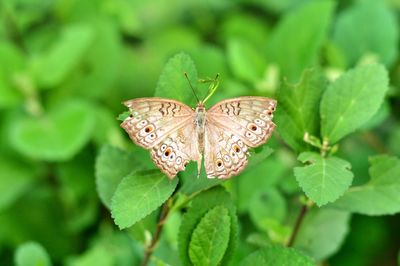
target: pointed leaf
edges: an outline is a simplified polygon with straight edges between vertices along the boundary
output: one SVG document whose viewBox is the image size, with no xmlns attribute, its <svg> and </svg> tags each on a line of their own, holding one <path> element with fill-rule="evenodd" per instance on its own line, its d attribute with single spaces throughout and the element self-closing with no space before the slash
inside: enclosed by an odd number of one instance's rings
<svg viewBox="0 0 400 266">
<path fill-rule="evenodd" d="M 299 184 L 308 197 L 314 201 L 315 201 L 318 206 L 321 206 L 334 201 L 340 197 L 348 188 L 351 184 L 353 177 L 353 173 L 349 170 L 351 167 L 350 163 L 342 159 L 336 157 L 322 158 L 319 154 L 311 152 L 304 152 L 299 155 L 298 160 L 304 163 L 310 163 L 306 166 L 294 168 L 294 173 Z"/>
<path fill-rule="evenodd" d="M 297 249 L 319 261 L 323 260 L 336 253 L 342 245 L 349 231 L 350 215 L 348 212 L 340 211 L 324 208 L 320 209 L 313 209 L 307 213 L 303 221 L 293 246 Z"/>
<path fill-rule="evenodd" d="M 187 54 L 183 53 L 179 53 L 170 59 L 164 67 L 161 75 L 159 79 L 157 87 L 155 92 L 155 96 L 160 97 L 174 99 L 183 102 L 192 106 L 196 106 L 194 105 L 197 104 L 195 97 L 191 91 L 190 86 L 187 80 L 184 75 L 186 72 L 191 84 L 196 88 L 198 79 L 197 75 L 197 71 L 193 61 Z M 196 90 L 199 98 L 202 94 L 200 95 L 198 90 Z"/>
<path fill-rule="evenodd" d="M 106 145 L 102 147 L 96 161 L 96 183 L 99 196 L 102 202 L 109 208 L 111 208 L 111 199 L 118 185 L 124 177 L 133 172 L 133 171 L 142 170 L 145 164 L 139 159 L 143 157 L 146 158 L 145 154 L 149 152 L 138 148 L 130 152 L 122 150 L 112 146 Z"/>
<path fill-rule="evenodd" d="M 399 35 L 397 25 L 396 13 L 390 9 L 385 1 L 367 0 L 357 1 L 350 7 L 339 14 L 334 30 L 333 38 L 334 42 L 344 53 L 350 64 L 354 64 L 364 55 L 373 53 L 378 56 L 380 61 L 387 65 L 391 65 L 394 61 L 398 53 L 398 43 Z M 366 25 L 368 25 L 368 30 L 359 30 Z"/>
<path fill-rule="evenodd" d="M 335 202 L 332 206 L 345 210 L 367 215 L 388 215 L 398 213 L 400 212 L 400 159 L 396 157 L 385 155 L 381 155 L 370 158 L 371 167 L 369 171 L 371 178 L 366 184 L 359 186 L 352 187 L 346 192 L 342 198 Z"/>
<path fill-rule="evenodd" d="M 321 103 L 321 133 L 324 139 L 327 139 L 332 145 L 348 134 L 354 131 L 365 123 L 376 113 L 383 102 L 384 97 L 388 88 L 388 74 L 385 68 L 381 65 L 364 65 L 356 68 L 345 73 L 327 88 L 323 96 Z"/>
<path fill-rule="evenodd" d="M 307 256 L 292 248 L 288 248 L 280 246 L 272 246 L 272 245 L 256 251 L 251 254 L 244 259 L 240 265 L 241 266 L 254 266 L 258 265 L 269 266 L 283 265 L 288 266 L 314 266 L 315 264 L 311 258 Z"/>
<path fill-rule="evenodd" d="M 293 85 L 286 82 L 279 91 L 278 106 L 276 113 L 277 128 L 280 134 L 287 144 L 297 151 L 300 151 L 306 149 L 306 144 L 303 139 L 306 132 L 312 135 L 317 136 L 319 133 L 319 124 L 320 120 L 319 113 L 319 105 L 321 96 L 327 84 L 326 80 L 320 71 L 316 70 L 305 70 L 299 82 Z"/>
<path fill-rule="evenodd" d="M 221 261 L 228 246 L 231 226 L 230 223 L 230 218 L 228 209 L 222 206 L 217 206 L 210 210 L 209 210 L 196 227 L 192 234 L 189 246 L 189 256 L 193 265 L 209 265 L 207 266 L 219 265 L 220 261 Z"/>
<path fill-rule="evenodd" d="M 189 257 L 189 246 L 192 234 L 198 224 L 202 218 L 208 211 L 217 206 L 223 206 L 229 211 L 230 223 L 230 234 L 228 247 L 224 255 L 221 265 L 226 265 L 231 258 L 236 247 L 238 234 L 238 224 L 235 207 L 229 194 L 221 187 L 219 186 L 203 192 L 194 198 L 188 211 L 183 217 L 181 225 L 179 229 L 179 239 L 178 246 L 181 260 L 183 265 L 190 265 L 191 261 Z"/>
<path fill-rule="evenodd" d="M 302 71 L 307 67 L 312 65 L 316 61 L 318 53 L 322 45 L 328 30 L 335 5 L 333 1 L 322 0 L 324 1 L 310 1 L 289 13 L 281 20 L 271 35 L 266 49 L 269 62 L 278 64 L 286 78 L 287 76 L 291 81 L 296 80 L 300 77 Z"/>
<path fill-rule="evenodd" d="M 158 208 L 164 202 L 169 198 L 174 191 L 178 183 L 178 179 L 169 180 L 165 175 L 156 170 L 146 174 L 134 173 L 127 176 L 120 182 L 112 198 L 111 211 L 115 222 L 121 230 L 131 226 Z"/>
</svg>

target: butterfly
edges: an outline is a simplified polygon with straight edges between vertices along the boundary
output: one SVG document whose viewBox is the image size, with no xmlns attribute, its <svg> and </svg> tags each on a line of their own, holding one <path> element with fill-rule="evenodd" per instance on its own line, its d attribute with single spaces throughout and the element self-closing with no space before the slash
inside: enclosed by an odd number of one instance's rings
<svg viewBox="0 0 400 266">
<path fill-rule="evenodd" d="M 137 145 L 150 150 L 151 157 L 157 167 L 171 179 L 175 177 L 179 171 L 183 171 L 190 161 L 196 161 L 199 175 L 204 154 L 204 164 L 206 172 L 208 178 L 229 178 L 238 174 L 244 170 L 248 162 L 249 148 L 254 148 L 266 142 L 271 135 L 276 125 L 271 121 L 277 104 L 276 100 L 262 97 L 248 96 L 224 100 L 216 104 L 207 111 L 203 101 L 199 101 L 195 109 L 175 100 L 154 97 L 150 98 L 139 98 L 126 101 L 122 103 L 129 108 L 129 116 L 121 123 L 121 127 L 128 133 L 130 137 Z"/>
</svg>

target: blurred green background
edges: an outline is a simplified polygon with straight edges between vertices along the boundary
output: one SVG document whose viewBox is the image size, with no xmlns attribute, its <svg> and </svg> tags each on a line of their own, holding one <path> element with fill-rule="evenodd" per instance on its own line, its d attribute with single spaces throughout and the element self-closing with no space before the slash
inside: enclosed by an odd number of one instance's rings
<svg viewBox="0 0 400 266">
<path fill-rule="evenodd" d="M 102 145 L 109 144 L 120 147 L 132 146 L 115 117 L 124 110 L 121 101 L 137 97 L 152 96 L 163 66 L 171 56 L 183 51 L 194 60 L 200 77 L 213 77 L 219 72 L 222 86 L 210 102 L 241 95 L 261 95 L 275 97 L 281 81 L 296 82 L 305 68 L 314 67 L 321 68 L 329 79 L 333 79 L 347 69 L 364 62 L 382 62 L 390 72 L 390 92 L 381 110 L 363 129 L 345 139 L 341 145 L 340 155 L 351 162 L 356 176 L 355 184 L 363 183 L 368 177 L 368 155 L 386 152 L 400 156 L 400 91 L 399 28 L 400 2 L 395 0 L 325 1 L 299 0 L 228 0 L 210 1 L 158 0 L 148 1 L 126 0 L 0 0 L 0 265 L 13 265 L 13 255 L 18 245 L 34 240 L 46 249 L 55 265 L 135 265 L 143 255 L 142 239 L 144 228 L 121 232 L 114 225 L 109 212 L 100 202 L 96 192 L 95 177 L 95 158 Z M 400 242 L 400 216 L 370 217 L 355 215 L 345 226 L 348 233 L 342 246 L 331 252 L 323 265 L 395 265 Z M 269 162 L 232 181 L 232 187 L 248 181 L 255 189 L 261 183 L 256 172 L 270 171 L 272 180 L 281 180 L 279 188 L 288 200 L 300 193 L 291 170 L 296 163 L 296 154 L 283 144 L 277 133 L 271 143 L 275 151 Z M 238 203 L 239 219 L 242 231 L 237 257 L 243 257 L 256 247 L 262 230 L 257 224 L 258 214 L 248 209 L 249 199 L 242 200 L 234 194 Z M 176 266 L 176 255 L 169 255 L 170 250 L 175 248 L 179 217 L 172 217 L 171 225 L 167 227 L 165 240 L 159 246 L 157 256 Z M 263 181 L 268 185 L 278 181 Z M 251 190 L 240 195 L 251 195 Z"/>
</svg>

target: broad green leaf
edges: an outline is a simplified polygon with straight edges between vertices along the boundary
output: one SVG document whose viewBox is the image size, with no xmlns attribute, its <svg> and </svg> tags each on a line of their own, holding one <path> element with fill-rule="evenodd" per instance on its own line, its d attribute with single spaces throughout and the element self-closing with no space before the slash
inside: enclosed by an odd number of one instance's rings
<svg viewBox="0 0 400 266">
<path fill-rule="evenodd" d="M 74 156 L 87 142 L 91 136 L 94 123 L 94 115 L 91 105 L 85 102 L 76 100 L 71 100 L 61 104 L 53 106 L 48 113 L 36 118 L 37 117 L 22 116 L 12 124 L 9 132 L 12 146 L 24 155 L 39 159 L 51 161 L 58 161 L 67 160 Z"/>
<path fill-rule="evenodd" d="M 263 191 L 267 188 L 276 185 L 280 180 L 283 176 L 287 170 L 287 166 L 282 163 L 282 161 L 278 160 L 275 155 L 263 160 L 258 163 L 253 165 L 249 165 L 245 171 L 237 178 L 233 178 L 234 191 L 236 191 L 236 203 L 239 213 L 247 212 L 252 203 L 251 203 L 253 195 L 258 194 L 258 192 Z M 255 157 L 260 153 L 250 157 L 250 164 Z"/>
<path fill-rule="evenodd" d="M 251 44 L 241 40 L 236 39 L 228 40 L 227 51 L 227 56 L 229 65 L 232 70 L 233 74 L 238 78 L 245 81 L 249 82 L 253 84 L 262 79 L 267 66 L 265 59 L 260 55 L 259 51 L 253 46 Z"/>
<path fill-rule="evenodd" d="M 142 149 L 136 148 L 130 152 L 108 145 L 102 147 L 96 161 L 96 183 L 99 196 L 104 205 L 111 209 L 111 200 L 119 184 L 123 178 L 132 172 L 146 168 L 146 160 L 143 160 L 148 152 Z"/>
<path fill-rule="evenodd" d="M 397 21 L 395 12 L 389 9 L 388 5 L 385 1 L 367 0 L 361 0 L 355 2 L 350 8 L 346 9 L 338 15 L 336 23 L 334 28 L 333 41 L 343 52 L 346 56 L 349 63 L 353 65 L 365 55 L 371 53 L 377 56 L 381 62 L 389 66 L 393 64 L 398 53 L 398 43 L 399 37 Z M 365 30 L 360 30 L 362 27 Z M 369 26 L 364 28 L 367 24 Z"/>
<path fill-rule="evenodd" d="M 303 254 L 295 249 L 279 246 L 274 246 L 272 245 L 261 249 L 254 252 L 245 258 L 240 264 L 240 266 L 254 266 L 258 265 L 269 266 L 283 265 L 288 266 L 314 266 L 315 264 L 311 258 Z"/>
<path fill-rule="evenodd" d="M 323 260 L 336 253 L 342 245 L 349 231 L 350 215 L 348 212 L 339 211 L 330 209 L 323 208 L 321 209 L 314 209 L 306 213 L 306 214 L 294 243 L 294 247 L 299 250 L 319 261 Z"/>
<path fill-rule="evenodd" d="M 13 44 L 3 41 L 0 44 L 0 107 L 8 107 L 13 106 L 21 102 L 23 98 L 22 96 L 22 92 L 16 89 L 15 84 L 14 84 L 17 76 L 22 69 L 25 63 L 24 58 L 22 54 Z"/>
<path fill-rule="evenodd" d="M 119 147 L 124 147 L 124 133 L 116 122 L 115 115 L 108 109 L 98 106 L 97 105 L 95 109 L 96 115 L 96 122 L 94 128 L 93 138 L 95 143 L 99 146 L 106 144 L 108 144 Z"/>
<path fill-rule="evenodd" d="M 66 226 L 69 232 L 80 232 L 94 223 L 98 216 L 98 197 L 96 193 L 94 174 L 93 168 L 94 162 L 93 154 L 86 149 L 71 160 L 57 165 L 57 180 L 59 185 L 58 194 L 59 197 L 65 207 L 66 221 L 67 221 Z"/>
<path fill-rule="evenodd" d="M 178 179 L 169 180 L 165 175 L 156 170 L 146 174 L 142 173 L 134 173 L 130 174 L 123 179 L 118 186 L 112 198 L 111 209 L 112 217 L 121 230 L 131 226 L 155 210 L 171 196 L 175 189 L 178 183 Z"/>
<path fill-rule="evenodd" d="M 204 217 L 200 221 L 194 230 L 192 234 L 189 246 L 189 256 L 193 265 L 203 265 L 208 266 L 219 265 L 228 246 L 231 226 L 230 221 L 231 221 L 228 209 L 222 206 L 217 206 L 208 211 Z"/>
<path fill-rule="evenodd" d="M 229 244 L 222 261 L 220 265 L 226 265 L 233 255 L 237 245 L 238 229 L 238 224 L 235 207 L 228 193 L 221 186 L 210 189 L 201 193 L 192 200 L 189 210 L 184 214 L 181 225 L 179 229 L 179 237 L 178 245 L 180 258 L 183 265 L 190 265 L 191 261 L 189 257 L 189 245 L 193 232 L 205 214 L 210 210 L 217 206 L 223 206 L 229 211 L 230 223 Z"/>
<path fill-rule="evenodd" d="M 80 62 L 92 41 L 93 35 L 92 29 L 87 24 L 74 24 L 68 26 L 63 29 L 58 40 L 56 40 L 48 52 L 42 55 L 38 60 L 34 66 L 34 72 L 38 82 L 43 88 L 50 88 L 59 85 L 64 80 L 71 70 L 73 70 Z"/>
<path fill-rule="evenodd" d="M 1 156 L 0 157 L 0 211 L 8 207 L 12 204 L 29 189 L 36 180 L 35 176 L 38 171 L 31 165 L 26 162 L 15 160 Z"/>
<path fill-rule="evenodd" d="M 197 75 L 197 71 L 193 61 L 187 54 L 183 53 L 179 53 L 170 59 L 164 67 L 161 75 L 159 79 L 157 87 L 155 92 L 155 96 L 173 99 L 183 102 L 191 106 L 195 106 L 197 104 L 196 99 L 192 92 L 188 81 L 184 75 L 186 72 L 193 87 L 197 87 L 197 83 L 198 79 Z M 199 98 L 205 93 L 201 94 L 196 88 L 196 92 Z"/>
<path fill-rule="evenodd" d="M 322 98 L 320 111 L 321 113 L 321 133 L 323 138 L 329 141 L 329 143 L 334 144 L 342 138 L 357 129 L 365 123 L 376 113 L 383 102 L 384 97 L 388 88 L 388 74 L 384 67 L 380 65 L 364 65 L 356 68 L 345 73 L 330 85 L 326 90 Z"/>
<path fill-rule="evenodd" d="M 325 39 L 331 21 L 331 17 L 335 6 L 333 1 L 325 0 L 320 1 L 309 1 L 300 7 L 287 13 L 272 32 L 269 40 L 266 46 L 266 50 L 268 62 L 275 63 L 281 68 L 283 75 L 291 80 L 297 80 L 300 76 L 302 71 L 307 67 L 316 63 L 318 53 Z"/>
<path fill-rule="evenodd" d="M 266 24 L 261 17 L 251 15 L 251 14 L 235 12 L 236 13 L 230 14 L 221 22 L 223 23 L 221 27 L 220 32 L 217 37 L 221 43 L 226 43 L 230 40 L 238 39 L 247 41 L 249 44 L 253 44 L 255 48 L 256 47 L 264 47 L 268 37 L 269 28 Z"/>
<path fill-rule="evenodd" d="M 28 242 L 19 246 L 17 250 L 16 251 L 14 258 L 16 266 L 48 266 L 52 265 L 49 256 L 44 248 L 39 244 L 35 242 Z"/>
<path fill-rule="evenodd" d="M 319 105 L 321 96 L 327 84 L 326 80 L 320 71 L 312 69 L 303 72 L 303 74 L 299 82 L 292 85 L 286 82 L 279 90 L 278 105 L 276 116 L 277 129 L 282 137 L 288 145 L 297 151 L 300 151 L 306 149 L 306 144 L 303 139 L 306 132 L 316 137 L 319 133 L 319 124 L 320 120 L 319 113 Z"/>
<path fill-rule="evenodd" d="M 352 187 L 338 200 L 332 206 L 345 210 L 367 215 L 385 215 L 394 214 L 400 212 L 400 178 L 400 159 L 396 157 L 385 155 L 378 155 L 370 159 L 371 166 L 369 170 L 371 178 L 366 184 Z"/>
<path fill-rule="evenodd" d="M 298 160 L 304 163 L 308 163 L 309 165 L 294 168 L 294 172 L 297 180 L 300 186 L 308 197 L 312 200 L 319 206 L 321 206 L 334 201 L 344 194 L 351 184 L 353 178 L 353 174 L 350 170 L 351 164 L 345 160 L 335 157 L 322 158 L 319 154 L 312 152 L 304 152 L 299 155 Z"/>
<path fill-rule="evenodd" d="M 277 189 L 273 187 L 268 187 L 270 188 L 265 188 L 254 193 L 250 200 L 249 206 L 249 210 L 250 217 L 254 224 L 260 229 L 268 232 L 270 228 L 268 227 L 272 223 L 278 223 L 282 222 L 286 215 L 287 209 L 285 199 Z"/>
<path fill-rule="evenodd" d="M 90 24 L 91 36 L 91 40 L 89 46 L 79 62 L 79 65 L 73 69 L 64 83 L 61 88 L 51 93 L 61 95 L 60 98 L 66 93 L 73 93 L 84 97 L 97 98 L 114 96 L 116 91 L 114 90 L 122 55 L 121 51 L 122 49 L 118 30 L 114 24 L 106 19 L 97 19 Z M 114 100 L 120 102 L 120 98 L 116 97 Z"/>
</svg>

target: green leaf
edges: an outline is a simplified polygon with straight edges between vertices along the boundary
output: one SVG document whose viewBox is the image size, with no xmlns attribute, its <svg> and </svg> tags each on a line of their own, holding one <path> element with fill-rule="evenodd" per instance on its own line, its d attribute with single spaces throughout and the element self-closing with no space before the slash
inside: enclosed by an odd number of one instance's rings
<svg viewBox="0 0 400 266">
<path fill-rule="evenodd" d="M 32 117 L 24 116 L 13 122 L 9 131 L 11 142 L 15 149 L 27 156 L 39 159 L 51 161 L 56 161 L 67 160 L 74 156 L 87 142 L 91 136 L 94 123 L 94 115 L 91 105 L 83 101 L 71 100 L 61 104 L 53 106 L 48 113 L 38 118 Z"/>
<path fill-rule="evenodd" d="M 93 31 L 88 25 L 82 24 L 73 24 L 75 25 L 70 25 L 64 28 L 59 39 L 54 43 L 51 49 L 40 58 L 38 60 L 34 66 L 34 71 L 39 85 L 48 88 L 59 85 L 73 69 L 77 66 L 87 50 L 88 49 L 93 37 Z"/>
<path fill-rule="evenodd" d="M 26 162 L 23 162 L 0 156 L 0 211 L 10 206 L 11 205 L 30 188 L 35 181 L 35 176 L 38 171 L 31 165 Z"/>
<path fill-rule="evenodd" d="M 17 90 L 14 84 L 16 77 L 22 70 L 25 63 L 24 58 L 21 52 L 11 43 L 2 40 L 0 43 L 0 107 L 9 107 L 14 106 L 22 101 L 23 99 L 21 91 Z"/>
<path fill-rule="evenodd" d="M 155 210 L 164 202 L 169 198 L 174 191 L 178 183 L 178 179 L 169 180 L 165 175 L 156 170 L 156 171 L 147 174 L 135 173 L 130 174 L 123 179 L 118 186 L 112 198 L 111 210 L 112 216 L 116 224 L 122 229 L 132 226 L 134 224 Z"/>
<path fill-rule="evenodd" d="M 189 246 L 189 256 L 193 265 L 219 265 L 228 246 L 231 226 L 229 213 L 228 209 L 222 206 L 217 206 L 210 210 L 209 210 L 196 227 L 192 234 Z"/>
<path fill-rule="evenodd" d="M 294 168 L 294 173 L 299 184 L 307 196 L 319 206 L 321 206 L 338 199 L 348 188 L 351 184 L 353 177 L 353 173 L 348 169 L 352 168 L 350 163 L 340 158 L 334 157 L 323 158 L 319 154 L 311 152 L 304 152 L 299 155 L 298 160 L 304 163 L 310 163 L 306 166 Z"/>
<path fill-rule="evenodd" d="M 371 166 L 369 170 L 371 178 L 367 183 L 360 186 L 351 187 L 341 198 L 332 205 L 334 207 L 349 211 L 367 215 L 385 215 L 394 214 L 400 212 L 400 178 L 400 159 L 396 157 L 385 155 L 378 155 L 370 159 Z"/>
<path fill-rule="evenodd" d="M 16 251 L 14 259 L 15 261 L 16 266 L 48 266 L 52 265 L 52 264 L 48 255 L 45 249 L 39 244 L 35 242 L 28 242 L 19 246 L 17 250 Z"/>
<path fill-rule="evenodd" d="M 268 62 L 275 63 L 281 68 L 283 74 L 291 80 L 297 80 L 305 68 L 312 65 L 316 62 L 319 51 L 325 39 L 330 23 L 332 14 L 335 6 L 333 1 L 324 0 L 322 1 L 311 1 L 290 12 L 281 20 L 272 33 L 266 47 Z"/>
<path fill-rule="evenodd" d="M 350 215 L 348 212 L 339 211 L 330 209 L 323 208 L 321 209 L 313 209 L 306 214 L 294 243 L 294 247 L 299 250 L 319 261 L 323 260 L 336 253 L 342 245 L 349 231 Z"/>
<path fill-rule="evenodd" d="M 399 36 L 396 15 L 387 5 L 384 1 L 366 0 L 357 1 L 349 8 L 340 13 L 338 17 L 334 28 L 333 41 L 343 52 L 346 56 L 350 64 L 354 64 L 364 56 L 371 53 L 379 57 L 379 61 L 389 66 L 393 64 L 398 54 L 398 44 Z M 365 27 L 365 24 L 369 26 L 363 30 L 359 30 Z"/>
<path fill-rule="evenodd" d="M 179 229 L 179 234 L 178 245 L 180 258 L 183 265 L 191 265 L 191 261 L 189 255 L 189 245 L 193 232 L 205 214 L 210 210 L 217 206 L 223 206 L 229 211 L 230 223 L 229 243 L 221 263 L 221 265 L 226 265 L 233 255 L 237 244 L 238 230 L 238 224 L 235 207 L 228 193 L 222 187 L 218 186 L 201 193 L 192 200 L 189 210 L 184 214 L 181 225 Z"/>
<path fill-rule="evenodd" d="M 97 156 L 95 169 L 96 171 L 96 183 L 99 196 L 104 205 L 111 209 L 111 200 L 118 186 L 122 179 L 132 172 L 146 168 L 146 163 L 140 158 L 150 158 L 145 155 L 149 152 L 143 149 L 137 148 L 130 152 L 122 150 L 118 148 L 108 145 L 104 145 L 100 151 L 99 155 Z"/>
<path fill-rule="evenodd" d="M 287 166 L 282 163 L 282 161 L 277 159 L 276 156 L 270 156 L 269 158 L 259 162 L 258 164 L 250 165 L 247 168 L 239 177 L 233 179 L 234 190 L 236 195 L 236 202 L 239 214 L 247 211 L 252 204 L 252 197 L 259 192 L 265 191 L 265 189 L 277 184 L 283 176 L 287 170 Z M 262 153 L 256 153 L 255 155 L 250 157 L 250 162 L 257 156 Z"/>
<path fill-rule="evenodd" d="M 256 48 L 247 42 L 235 39 L 233 39 L 228 42 L 227 49 L 227 54 L 228 62 L 231 68 L 234 75 L 240 79 L 248 82 L 255 83 L 262 79 L 264 73 L 267 65 L 265 59 L 262 58 Z"/>
<path fill-rule="evenodd" d="M 300 151 L 306 149 L 306 144 L 303 139 L 306 132 L 315 136 L 319 134 L 319 124 L 320 120 L 319 113 L 319 105 L 321 96 L 327 84 L 326 80 L 319 70 L 310 69 L 303 72 L 302 76 L 299 82 L 293 85 L 286 82 L 284 84 L 279 91 L 278 101 L 279 105 L 276 112 L 276 116 L 277 128 L 281 136 L 290 147 L 297 151 Z"/>
<path fill-rule="evenodd" d="M 271 245 L 256 251 L 251 254 L 244 259 L 240 264 L 240 266 L 254 266 L 258 265 L 269 266 L 283 265 L 288 266 L 314 266 L 315 264 L 311 258 L 307 256 L 292 248 L 288 248 L 280 246 L 273 246 Z"/>
<path fill-rule="evenodd" d="M 323 96 L 321 103 L 321 133 L 324 139 L 328 140 L 331 144 L 335 143 L 348 134 L 360 127 L 372 117 L 376 113 L 383 102 L 384 97 L 388 88 L 388 74 L 385 68 L 380 65 L 368 65 L 358 67 L 345 73 L 327 88 Z"/>
<path fill-rule="evenodd" d="M 187 54 L 183 53 L 179 53 L 170 59 L 164 67 L 161 75 L 159 79 L 157 87 L 155 92 L 155 96 L 166 98 L 174 99 L 185 103 L 193 106 L 197 103 L 195 97 L 191 91 L 190 86 L 187 80 L 184 75 L 186 72 L 192 86 L 196 87 L 198 79 L 197 75 L 197 71 L 193 61 Z M 196 88 L 196 92 L 199 98 L 205 93 L 201 94 Z"/>
<path fill-rule="evenodd" d="M 273 187 L 269 187 L 254 193 L 250 200 L 249 207 L 249 211 L 250 217 L 253 222 L 256 226 L 262 230 L 268 231 L 270 222 L 272 221 L 278 223 L 282 222 L 286 215 L 287 209 L 285 199 L 277 189 Z"/>
</svg>

